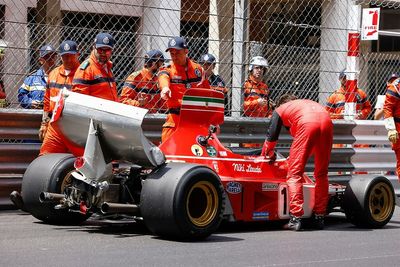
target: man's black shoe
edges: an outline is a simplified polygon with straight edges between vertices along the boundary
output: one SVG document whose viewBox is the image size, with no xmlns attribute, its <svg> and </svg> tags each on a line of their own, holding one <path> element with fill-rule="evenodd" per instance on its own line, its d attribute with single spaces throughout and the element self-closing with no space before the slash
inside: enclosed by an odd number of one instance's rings
<svg viewBox="0 0 400 267">
<path fill-rule="evenodd" d="M 319 215 L 315 214 L 314 217 L 314 228 L 318 230 L 323 230 L 324 228 L 324 215 Z"/>
<path fill-rule="evenodd" d="M 18 209 L 24 210 L 24 205 L 22 197 L 18 191 L 13 191 L 10 195 L 10 199 L 13 203 Z"/>
<path fill-rule="evenodd" d="M 301 218 L 291 215 L 290 214 L 290 219 L 288 223 L 284 226 L 284 230 L 285 229 L 291 230 L 298 231 L 302 230 L 302 223 Z"/>
</svg>

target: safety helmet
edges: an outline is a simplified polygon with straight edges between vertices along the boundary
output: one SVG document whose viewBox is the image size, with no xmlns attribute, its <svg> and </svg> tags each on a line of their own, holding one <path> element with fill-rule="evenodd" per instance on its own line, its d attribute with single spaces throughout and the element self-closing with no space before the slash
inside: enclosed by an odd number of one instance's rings
<svg viewBox="0 0 400 267">
<path fill-rule="evenodd" d="M 264 68 L 267 68 L 269 66 L 267 61 L 264 57 L 260 56 L 255 56 L 250 60 L 249 71 L 252 71 L 255 65 L 256 66 L 260 66 Z"/>
<path fill-rule="evenodd" d="M 199 61 L 200 64 L 207 64 L 205 63 L 214 64 L 216 61 L 216 59 L 214 55 L 208 53 L 203 55 L 202 55 Z"/>
</svg>

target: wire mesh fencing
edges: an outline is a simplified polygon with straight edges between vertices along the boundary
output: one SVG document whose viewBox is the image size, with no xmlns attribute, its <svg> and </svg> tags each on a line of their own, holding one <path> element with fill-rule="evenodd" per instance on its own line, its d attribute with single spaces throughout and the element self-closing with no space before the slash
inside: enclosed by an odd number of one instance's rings
<svg viewBox="0 0 400 267">
<path fill-rule="evenodd" d="M 348 31 L 360 32 L 361 9 L 371 7 L 381 7 L 380 29 L 400 29 L 397 17 L 400 13 L 398 1 L 304 0 L 229 0 L 225 1 L 209 0 L 57 0 L 2 0 L 0 4 L 0 46 L 2 50 L 0 57 L 0 77 L 4 84 L 6 98 L 0 104 L 7 108 L 21 108 L 18 98 L 18 92 L 25 79 L 41 66 L 38 49 L 45 44 L 50 44 L 57 48 L 62 41 L 68 39 L 76 41 L 79 45 L 81 62 L 87 58 L 93 48 L 93 40 L 98 32 L 107 32 L 114 36 L 116 43 L 112 58 L 113 70 L 120 93 L 128 75 L 143 68 L 145 53 L 152 49 L 160 49 L 166 58 L 171 57 L 165 51 L 169 38 L 176 36 L 184 36 L 189 48 L 188 57 L 198 62 L 203 54 L 210 53 L 215 57 L 214 73 L 218 73 L 224 82 L 227 116 L 245 116 L 245 101 L 255 101 L 254 110 L 261 109 L 265 102 L 256 100 L 266 97 L 274 101 L 286 93 L 293 93 L 302 98 L 313 99 L 325 105 L 329 95 L 340 87 L 339 73 L 347 67 Z M 397 36 L 385 36 L 376 41 L 361 41 L 358 74 L 358 84 L 366 93 L 373 107 L 378 95 L 384 94 L 388 73 L 399 71 L 400 43 Z M 250 78 L 249 64 L 254 56 L 263 56 L 269 64 L 260 78 L 255 79 L 255 83 L 264 82 L 268 88 L 254 93 L 249 99 L 242 87 Z"/>
</svg>

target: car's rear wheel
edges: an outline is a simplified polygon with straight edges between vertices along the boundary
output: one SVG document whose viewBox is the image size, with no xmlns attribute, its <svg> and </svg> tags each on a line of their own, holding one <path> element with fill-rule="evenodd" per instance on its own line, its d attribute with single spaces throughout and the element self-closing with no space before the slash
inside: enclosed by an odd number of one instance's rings
<svg viewBox="0 0 400 267">
<path fill-rule="evenodd" d="M 55 206 L 60 203 L 54 202 L 40 202 L 39 197 L 41 192 L 46 192 L 62 194 L 72 181 L 72 176 L 71 174 L 74 169 L 74 163 L 75 157 L 70 154 L 61 154 L 56 153 L 52 154 L 46 154 L 35 159 L 28 167 L 23 177 L 21 193 L 24 204 L 24 208 L 36 218 L 44 222 L 52 224 L 76 224 L 85 221 L 89 216 L 89 214 L 85 215 L 78 213 L 71 213 L 64 209 L 54 209 Z"/>
<path fill-rule="evenodd" d="M 153 174 L 146 178 L 143 185 L 140 204 L 142 216 L 147 227 L 155 234 L 166 238 L 195 240 L 205 238 L 215 232 L 221 222 L 225 203 L 222 185 L 217 175 L 210 169 L 203 166 L 191 164 L 170 163 L 166 165 Z"/>
<path fill-rule="evenodd" d="M 395 207 L 395 196 L 393 187 L 389 180 L 384 177 L 362 178 L 357 177 L 350 180 L 349 184 L 345 191 L 343 207 L 346 215 L 350 222 L 359 227 L 376 228 L 380 228 L 386 225 L 392 217 Z"/>
</svg>

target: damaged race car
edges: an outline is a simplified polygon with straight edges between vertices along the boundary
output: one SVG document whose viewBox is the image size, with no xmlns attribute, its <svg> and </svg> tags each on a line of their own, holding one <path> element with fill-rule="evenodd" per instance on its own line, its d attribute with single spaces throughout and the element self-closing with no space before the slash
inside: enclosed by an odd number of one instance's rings
<svg viewBox="0 0 400 267">
<path fill-rule="evenodd" d="M 172 136 L 158 147 L 154 145 L 145 137 L 141 126 L 147 110 L 71 92 L 67 92 L 52 117 L 54 127 L 58 128 L 68 140 L 85 148 L 84 156 L 76 158 L 70 154 L 49 154 L 39 157 L 32 162 L 24 174 L 21 193 L 25 210 L 41 221 L 52 224 L 79 224 L 95 213 L 105 216 L 127 217 L 142 221 L 152 233 L 164 238 L 194 240 L 203 239 L 215 232 L 223 219 L 231 222 L 274 221 L 287 220 L 289 216 L 289 205 L 288 187 L 286 182 L 287 160 L 280 155 L 274 162 L 257 155 L 244 155 L 224 146 L 218 139 L 219 125 L 224 123 L 224 95 L 214 90 L 189 89 L 183 97 L 179 124 Z M 365 175 L 353 177 L 347 185 L 331 184 L 329 192 L 330 198 L 328 212 L 343 211 L 351 222 L 359 227 L 379 228 L 385 226 L 392 217 L 395 206 L 395 194 L 390 181 L 382 176 Z M 314 182 L 304 174 L 304 218 L 311 217 L 314 203 Z"/>
</svg>

